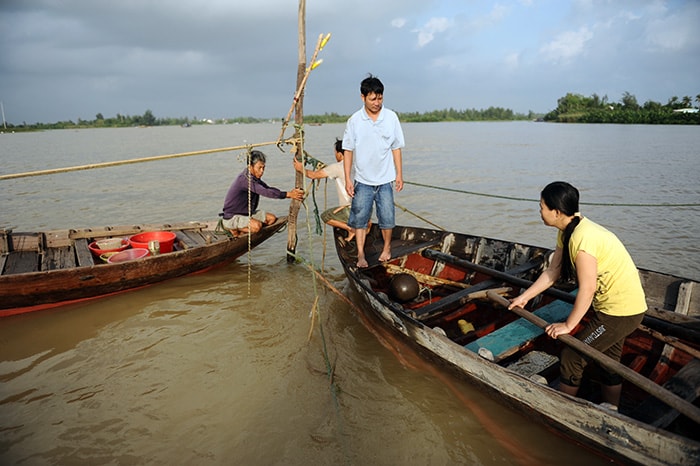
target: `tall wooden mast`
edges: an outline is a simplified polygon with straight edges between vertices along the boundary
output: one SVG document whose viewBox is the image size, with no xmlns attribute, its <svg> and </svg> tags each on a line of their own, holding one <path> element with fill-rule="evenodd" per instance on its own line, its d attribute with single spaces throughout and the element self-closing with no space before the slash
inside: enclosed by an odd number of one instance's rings
<svg viewBox="0 0 700 466">
<path fill-rule="evenodd" d="M 303 122 L 303 102 L 304 92 L 303 88 L 306 71 L 306 41 L 305 22 L 306 0 L 299 0 L 298 19 L 298 59 L 297 82 L 296 88 L 302 90 L 295 103 L 295 130 L 294 137 L 297 142 L 297 151 L 295 155 L 298 159 L 303 161 L 303 139 L 300 133 L 300 129 Z M 300 208 L 301 202 L 297 200 L 291 200 L 288 219 L 287 263 L 292 263 L 295 259 L 296 248 L 298 239 L 297 234 L 297 219 Z M 295 187 L 304 188 L 303 181 L 303 174 L 295 171 Z"/>
</svg>

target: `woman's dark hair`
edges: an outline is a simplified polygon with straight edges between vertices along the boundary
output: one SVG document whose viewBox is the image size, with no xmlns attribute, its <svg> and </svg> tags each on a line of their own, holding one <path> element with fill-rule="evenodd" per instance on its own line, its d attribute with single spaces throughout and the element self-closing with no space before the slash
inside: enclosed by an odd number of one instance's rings
<svg viewBox="0 0 700 466">
<path fill-rule="evenodd" d="M 384 91 L 384 86 L 382 82 L 375 76 L 369 74 L 367 78 L 362 81 L 360 87 L 361 94 L 366 97 L 371 93 L 374 93 L 378 95 L 383 95 Z"/>
<path fill-rule="evenodd" d="M 251 150 L 249 156 L 249 164 L 251 167 L 253 166 L 258 162 L 266 163 L 266 158 L 264 153 L 258 150 Z"/>
<path fill-rule="evenodd" d="M 342 145 L 342 140 L 336 137 L 336 140 L 334 144 L 335 150 L 337 152 L 343 153 L 344 151 Z"/>
<path fill-rule="evenodd" d="M 567 281 L 574 278 L 574 273 L 569 250 L 569 241 L 574 230 L 580 221 L 579 211 L 579 191 L 569 183 L 561 181 L 557 181 L 549 184 L 541 191 L 541 198 L 546 206 L 552 210 L 557 210 L 568 216 L 573 216 L 572 221 L 568 224 L 563 233 L 562 278 Z"/>
</svg>

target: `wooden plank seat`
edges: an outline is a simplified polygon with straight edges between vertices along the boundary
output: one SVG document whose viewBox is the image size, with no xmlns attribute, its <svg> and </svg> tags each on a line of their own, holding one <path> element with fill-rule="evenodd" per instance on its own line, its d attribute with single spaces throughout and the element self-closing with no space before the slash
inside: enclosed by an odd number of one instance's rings
<svg viewBox="0 0 700 466">
<path fill-rule="evenodd" d="M 413 243 L 409 243 L 399 242 L 399 244 L 395 244 L 392 242 L 391 252 L 392 256 L 392 260 L 397 258 L 418 252 L 438 245 L 442 242 L 442 238 L 438 238 L 428 241 Z M 378 265 L 382 265 L 381 263 Z"/>
<path fill-rule="evenodd" d="M 40 270 L 40 254 L 36 251 L 13 251 L 8 254 L 3 274 L 7 275 L 25 273 L 36 272 Z"/>
<path fill-rule="evenodd" d="M 196 247 L 201 244 L 205 244 L 203 238 L 198 238 L 194 236 L 183 230 L 174 231 L 177 239 L 176 243 L 183 249 L 188 249 Z"/>
<path fill-rule="evenodd" d="M 544 333 L 544 330 L 522 318 L 520 318 L 466 345 L 466 349 L 482 355 L 491 353 L 494 361 L 498 362 L 515 353 L 528 343 Z M 568 316 L 572 308 L 572 304 L 556 300 L 534 311 L 534 314 L 550 323 L 563 322 Z"/>
<path fill-rule="evenodd" d="M 41 266 L 40 270 L 47 271 L 68 268 L 72 268 L 76 266 L 75 258 L 72 249 L 68 246 L 64 247 L 54 248 L 47 248 L 41 256 Z"/>
<path fill-rule="evenodd" d="M 92 253 L 89 249 L 89 247 L 87 239 L 82 238 L 74 240 L 74 248 L 78 266 L 84 267 L 85 266 L 91 266 L 95 265 L 95 259 Z"/>
<path fill-rule="evenodd" d="M 392 240 L 391 249 L 391 261 L 413 254 L 420 252 L 424 250 L 438 245 L 442 242 L 442 238 L 437 238 L 432 240 L 421 242 L 411 242 L 407 243 L 402 241 Z M 389 262 L 379 262 L 378 259 L 380 252 L 374 252 L 370 253 L 366 252 L 366 257 L 370 267 L 363 268 L 361 272 L 365 273 L 372 271 L 373 269 L 385 267 Z"/>
<path fill-rule="evenodd" d="M 700 395 L 700 360 L 693 359 L 681 369 L 662 386 L 672 392 L 691 403 L 695 401 Z M 663 429 L 669 426 L 679 415 L 678 411 L 654 397 L 650 397 L 644 401 L 630 413 L 630 417 Z"/>
</svg>

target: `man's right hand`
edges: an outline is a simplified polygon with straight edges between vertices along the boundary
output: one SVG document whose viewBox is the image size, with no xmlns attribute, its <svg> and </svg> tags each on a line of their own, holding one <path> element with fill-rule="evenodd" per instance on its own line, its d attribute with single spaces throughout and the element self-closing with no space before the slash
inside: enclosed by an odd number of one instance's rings
<svg viewBox="0 0 700 466">
<path fill-rule="evenodd" d="M 292 191 L 288 191 L 287 193 L 287 197 L 290 198 L 300 201 L 304 199 L 304 192 L 302 189 L 298 188 L 294 188 Z"/>
<path fill-rule="evenodd" d="M 346 187 L 346 191 L 349 197 L 353 198 L 354 196 L 354 187 L 353 180 L 347 177 L 346 176 L 346 181 L 345 185 Z"/>
</svg>

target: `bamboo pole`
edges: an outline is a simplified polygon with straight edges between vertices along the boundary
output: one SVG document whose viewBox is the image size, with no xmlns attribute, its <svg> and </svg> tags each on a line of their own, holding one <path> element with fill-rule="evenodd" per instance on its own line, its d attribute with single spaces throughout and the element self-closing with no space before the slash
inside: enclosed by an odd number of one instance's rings
<svg viewBox="0 0 700 466">
<path fill-rule="evenodd" d="M 76 171 L 93 169 L 132 164 L 162 160 L 183 157 L 246 149 L 271 145 L 275 144 L 280 145 L 279 141 L 275 142 L 268 142 L 212 149 L 170 154 L 140 158 L 91 164 L 60 168 L 41 170 L 36 171 L 12 174 L 0 175 L 0 180 L 55 174 Z"/>
<path fill-rule="evenodd" d="M 592 359 L 609 371 L 613 372 L 650 394 L 695 422 L 700 424 L 700 409 L 681 397 L 639 374 L 623 364 L 613 359 L 569 334 L 556 336 L 558 340 L 582 354 Z M 510 310 L 526 320 L 542 329 L 546 328 L 550 323 L 517 305 Z M 497 294 L 488 292 L 487 296 L 493 301 L 506 308 L 511 304 L 509 300 Z"/>
<path fill-rule="evenodd" d="M 306 70 L 306 39 L 305 22 L 306 0 L 299 0 L 298 21 L 298 58 L 297 81 L 297 89 L 292 106 L 295 113 L 295 138 L 297 142 L 294 156 L 303 161 L 303 140 L 300 136 L 300 129 L 303 122 L 303 88 L 305 80 Z M 287 263 L 293 263 L 295 259 L 296 248 L 298 239 L 297 234 L 297 219 L 301 204 L 298 200 L 292 199 L 290 203 L 288 218 Z M 303 173 L 295 172 L 295 187 L 304 188 Z M 282 126 L 282 132 L 279 139 L 282 139 L 287 122 L 289 118 L 289 113 Z"/>
</svg>

